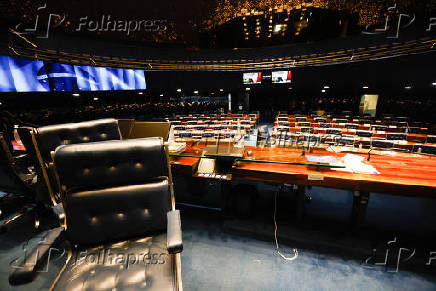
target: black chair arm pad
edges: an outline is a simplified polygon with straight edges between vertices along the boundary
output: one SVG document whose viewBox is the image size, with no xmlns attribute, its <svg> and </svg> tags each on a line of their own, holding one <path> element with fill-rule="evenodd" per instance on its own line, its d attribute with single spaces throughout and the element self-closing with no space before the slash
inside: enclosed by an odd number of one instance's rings
<svg viewBox="0 0 436 291">
<path fill-rule="evenodd" d="M 31 250 L 28 252 L 26 252 L 24 256 L 18 259 L 16 264 L 14 264 L 13 269 L 9 276 L 9 283 L 12 285 L 19 285 L 28 283 L 34 280 L 36 276 L 38 271 L 45 261 L 46 258 L 50 251 L 50 248 L 57 242 L 64 230 L 64 227 L 58 227 L 47 232 L 47 233 L 43 240 L 39 243 Z"/>
<path fill-rule="evenodd" d="M 167 212 L 167 249 L 170 254 L 174 254 L 182 252 L 183 248 L 182 235 L 181 225 L 180 212 L 179 210 L 173 210 L 175 211 L 171 211 Z"/>
</svg>

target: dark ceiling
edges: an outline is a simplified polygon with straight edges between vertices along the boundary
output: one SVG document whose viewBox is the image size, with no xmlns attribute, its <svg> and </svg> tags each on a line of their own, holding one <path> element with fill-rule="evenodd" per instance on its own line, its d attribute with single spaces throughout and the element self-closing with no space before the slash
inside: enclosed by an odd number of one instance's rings
<svg viewBox="0 0 436 291">
<path fill-rule="evenodd" d="M 312 41 L 324 37 L 335 37 L 339 35 L 359 33 L 362 28 L 374 29 L 376 25 L 384 25 L 387 14 L 392 18 L 401 13 L 427 14 L 436 8 L 436 0 L 399 1 L 374 0 L 370 1 L 342 0 L 230 0 L 168 0 L 154 1 L 132 0 L 117 1 L 113 0 L 100 1 L 94 0 L 3 0 L 0 4 L 0 19 L 3 32 L 15 27 L 19 23 L 23 23 L 22 27 L 32 27 L 37 16 L 46 23 L 50 14 L 57 14 L 66 19 L 53 31 L 79 36 L 139 42 L 144 45 L 159 44 L 166 46 L 177 46 L 197 48 L 244 47 L 257 47 L 292 43 L 296 41 Z M 164 24 L 166 30 L 143 29 L 127 33 L 119 29 L 106 31 L 102 29 L 91 31 L 84 29 L 77 31 L 85 16 L 87 23 L 91 21 L 100 22 L 109 16 L 115 21 L 151 21 Z M 239 41 L 227 42 L 231 38 L 235 39 L 235 35 L 240 37 Z M 396 9 L 389 9 L 395 1 Z M 30 35 L 25 35 L 35 41 L 39 41 Z M 38 28 L 44 32 L 46 28 Z M 59 20 L 53 18 L 54 23 Z"/>
</svg>

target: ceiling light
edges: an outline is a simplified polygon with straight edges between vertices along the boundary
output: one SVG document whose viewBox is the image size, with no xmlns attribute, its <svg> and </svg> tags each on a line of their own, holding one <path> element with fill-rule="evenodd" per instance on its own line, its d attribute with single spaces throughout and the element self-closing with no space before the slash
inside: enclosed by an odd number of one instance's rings
<svg viewBox="0 0 436 291">
<path fill-rule="evenodd" d="M 180 92 L 178 93 L 182 92 L 182 89 L 177 89 L 177 92 Z"/>
<path fill-rule="evenodd" d="M 324 89 L 329 89 L 330 87 L 326 85 L 325 87 L 324 85 Z"/>
<path fill-rule="evenodd" d="M 290 87 L 287 89 L 291 90 L 294 88 Z"/>
<path fill-rule="evenodd" d="M 200 92 L 197 90 L 196 90 L 192 93 L 197 94 Z"/>
<path fill-rule="evenodd" d="M 225 89 L 220 89 L 220 92 L 223 92 L 224 90 Z"/>
<path fill-rule="evenodd" d="M 143 92 L 138 92 L 139 95 L 143 95 Z"/>
<path fill-rule="evenodd" d="M 407 86 L 403 87 L 407 90 L 409 90 L 413 88 L 410 86 Z"/>
<path fill-rule="evenodd" d="M 163 97 L 165 95 L 161 94 L 160 93 L 160 97 Z"/>
<path fill-rule="evenodd" d="M 436 86 L 436 82 L 433 82 L 432 85 L 435 86 Z"/>
<path fill-rule="evenodd" d="M 279 33 L 282 29 L 282 24 L 276 24 L 274 27 L 274 33 Z M 271 20 L 270 22 L 272 22 Z"/>
<path fill-rule="evenodd" d="M 365 85 L 366 86 L 361 87 L 364 89 L 369 89 L 369 87 Z"/>
<path fill-rule="evenodd" d="M 94 97 L 93 99 L 94 101 L 98 101 L 100 99 L 98 97 Z"/>
<path fill-rule="evenodd" d="M 327 91 L 324 89 L 320 91 L 323 93 L 325 93 Z"/>
<path fill-rule="evenodd" d="M 244 89 L 247 91 L 250 91 L 252 89 L 248 87 Z"/>
<path fill-rule="evenodd" d="M 73 93 L 72 95 L 75 97 L 79 97 L 81 95 L 78 93 Z"/>
</svg>

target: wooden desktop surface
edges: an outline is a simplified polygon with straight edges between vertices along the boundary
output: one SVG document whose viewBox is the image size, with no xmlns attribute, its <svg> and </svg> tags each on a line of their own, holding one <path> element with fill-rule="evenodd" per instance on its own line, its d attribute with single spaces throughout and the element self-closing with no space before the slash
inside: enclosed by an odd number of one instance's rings
<svg viewBox="0 0 436 291">
<path fill-rule="evenodd" d="M 241 161 L 235 164 L 232 169 L 232 177 L 236 180 L 250 180 L 301 185 L 308 185 L 369 192 L 378 192 L 396 195 L 417 196 L 436 198 L 436 157 L 432 156 L 398 152 L 395 157 L 372 153 L 369 164 L 376 168 L 381 174 L 359 174 L 335 170 L 329 168 L 275 163 L 273 162 L 304 162 L 305 158 L 301 156 L 302 149 L 245 147 L 244 158 L 266 161 L 264 162 L 249 162 Z M 185 169 L 186 173 L 192 173 L 202 151 L 203 145 L 188 145 L 184 154 L 191 157 L 172 157 L 172 164 Z M 315 150 L 305 155 L 343 157 L 347 153 L 336 153 L 323 150 Z M 368 154 L 352 153 L 366 157 Z M 246 155 L 251 150 L 251 156 Z"/>
</svg>

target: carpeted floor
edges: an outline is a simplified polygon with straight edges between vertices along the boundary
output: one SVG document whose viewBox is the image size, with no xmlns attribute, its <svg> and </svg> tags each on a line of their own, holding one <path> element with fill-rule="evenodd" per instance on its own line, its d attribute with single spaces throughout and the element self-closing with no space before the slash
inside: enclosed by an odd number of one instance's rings
<svg viewBox="0 0 436 291">
<path fill-rule="evenodd" d="M 297 232 L 290 227 L 288 231 L 283 218 L 280 224 L 279 238 L 282 252 L 290 255 L 291 247 L 298 247 L 299 257 L 293 261 L 285 261 L 276 254 L 270 226 L 266 227 L 265 233 L 270 234 L 262 237 L 250 236 L 237 231 L 229 232 L 219 211 L 186 207 L 180 206 L 182 213 L 182 220 L 184 247 L 182 255 L 182 271 L 184 290 L 239 290 L 378 290 L 436 290 L 436 274 L 428 273 L 416 273 L 400 269 L 398 273 L 380 266 L 369 266 L 361 263 L 366 258 L 356 259 L 339 250 L 326 252 L 322 247 L 314 248 L 304 243 L 304 238 L 297 243 L 289 242 Z M 23 253 L 23 248 L 30 247 L 37 242 L 42 233 L 33 231 L 33 221 L 29 217 L 17 223 L 5 233 L 0 235 L 0 290 L 48 290 L 64 262 L 66 257 L 56 258 L 51 261 L 49 270 L 41 273 L 33 283 L 23 286 L 11 287 L 8 282 L 11 262 Z M 307 206 L 307 218 L 314 216 L 316 221 L 326 221 L 327 214 L 315 217 L 315 213 L 321 214 L 320 209 L 328 209 L 328 203 L 322 203 L 321 194 L 316 194 L 317 190 L 313 188 L 312 193 L 315 202 Z M 331 230 L 326 230 L 327 235 L 316 229 L 307 240 L 316 240 L 322 246 L 325 240 L 332 238 Z M 298 229 L 298 236 L 303 237 L 309 233 L 310 224 Z M 369 209 L 371 216 L 377 215 L 379 200 L 373 199 L 374 206 Z M 330 209 L 336 216 L 337 221 L 342 220 L 339 209 Z M 350 201 L 345 194 L 337 198 L 343 200 L 344 205 L 348 205 Z M 343 207 L 343 218 L 348 217 L 347 207 Z M 357 245 L 366 248 L 368 244 L 364 240 Z M 406 200 L 404 207 L 412 207 L 411 201 Z M 341 201 L 335 201 L 335 206 Z M 395 222 L 393 218 L 388 223 Z M 430 226 L 432 221 L 426 221 Z M 336 227 L 342 227 L 335 222 Z M 285 240 L 286 235 L 289 239 Z"/>
<path fill-rule="evenodd" d="M 182 269 L 184 286 L 185 290 L 349 290 L 436 290 L 436 276 L 421 275 L 401 270 L 397 273 L 388 272 L 384 268 L 370 269 L 362 265 L 360 261 L 348 259 L 339 255 L 329 255 L 305 249 L 298 248 L 299 256 L 295 261 L 286 261 L 276 255 L 274 241 L 261 241 L 251 238 L 223 233 L 221 227 L 218 223 L 195 220 L 185 217 L 183 222 L 184 234 L 184 251 L 182 255 Z M 281 245 L 281 251 L 290 255 L 291 249 L 285 245 Z"/>
</svg>

